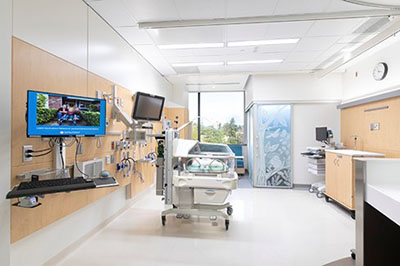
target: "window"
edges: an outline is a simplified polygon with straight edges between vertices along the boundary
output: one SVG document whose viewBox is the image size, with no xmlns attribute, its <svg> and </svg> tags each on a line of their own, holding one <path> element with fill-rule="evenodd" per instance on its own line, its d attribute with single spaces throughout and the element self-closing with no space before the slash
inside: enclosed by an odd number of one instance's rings
<svg viewBox="0 0 400 266">
<path fill-rule="evenodd" d="M 244 116 L 244 92 L 203 92 L 199 93 L 189 93 L 189 112 L 190 120 L 195 119 L 200 111 L 200 128 L 199 125 L 199 121 L 193 124 L 192 137 L 198 141 L 200 135 L 200 141 L 214 143 L 239 144 L 243 144 Z M 200 108 L 198 108 L 199 98 L 200 96 Z"/>
</svg>

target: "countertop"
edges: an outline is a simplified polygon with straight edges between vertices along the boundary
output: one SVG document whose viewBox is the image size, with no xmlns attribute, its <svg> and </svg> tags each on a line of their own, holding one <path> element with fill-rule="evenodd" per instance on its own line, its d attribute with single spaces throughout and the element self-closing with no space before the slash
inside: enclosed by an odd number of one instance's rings
<svg viewBox="0 0 400 266">
<path fill-rule="evenodd" d="M 327 149 L 325 152 L 329 152 L 338 154 L 351 156 L 360 157 L 383 157 L 386 155 L 379 153 L 367 152 L 363 151 L 346 149 L 332 150 Z"/>
<path fill-rule="evenodd" d="M 368 184 L 366 187 L 365 201 L 367 202 L 386 216 L 394 222 L 400 226 L 400 183 L 386 183 L 384 184 Z"/>
</svg>

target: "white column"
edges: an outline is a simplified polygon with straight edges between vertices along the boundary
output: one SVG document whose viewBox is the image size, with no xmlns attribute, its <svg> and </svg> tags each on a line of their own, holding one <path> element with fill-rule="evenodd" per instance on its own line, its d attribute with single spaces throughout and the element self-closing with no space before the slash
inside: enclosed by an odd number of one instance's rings
<svg viewBox="0 0 400 266">
<path fill-rule="evenodd" d="M 1 93 L 0 102 L 0 172 L 0 264 L 6 266 L 10 265 L 10 202 L 4 198 L 10 187 L 11 149 L 11 46 L 12 24 L 12 0 L 1 0 L 0 3 L 0 95 Z"/>
</svg>

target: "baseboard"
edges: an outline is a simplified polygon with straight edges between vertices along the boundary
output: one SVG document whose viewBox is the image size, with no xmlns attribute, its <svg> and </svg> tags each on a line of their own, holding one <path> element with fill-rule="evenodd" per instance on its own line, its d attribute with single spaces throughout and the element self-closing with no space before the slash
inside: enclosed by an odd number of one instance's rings
<svg viewBox="0 0 400 266">
<path fill-rule="evenodd" d="M 309 184 L 293 184 L 293 187 L 291 188 L 298 190 L 309 190 L 310 186 Z"/>
<path fill-rule="evenodd" d="M 117 218 L 121 215 L 127 210 L 135 203 L 140 200 L 153 191 L 154 183 L 134 197 L 133 199 L 127 200 L 126 205 L 118 211 L 113 215 L 94 228 L 82 237 L 77 240 L 71 244 L 62 251 L 43 264 L 43 266 L 53 266 L 58 264 L 62 262 L 69 257 L 70 254 L 79 248 L 82 244 L 102 231 L 108 225 Z"/>
</svg>

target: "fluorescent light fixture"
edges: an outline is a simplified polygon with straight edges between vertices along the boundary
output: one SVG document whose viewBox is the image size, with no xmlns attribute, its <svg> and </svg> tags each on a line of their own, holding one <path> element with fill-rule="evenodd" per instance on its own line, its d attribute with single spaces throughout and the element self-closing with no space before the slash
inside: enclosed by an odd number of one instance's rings
<svg viewBox="0 0 400 266">
<path fill-rule="evenodd" d="M 229 61 L 228 60 L 227 65 L 235 65 L 252 64 L 265 64 L 276 63 L 280 63 L 284 61 L 281 59 L 275 59 L 273 60 L 257 60 L 239 61 Z"/>
<path fill-rule="evenodd" d="M 248 41 L 242 41 L 228 42 L 227 46 L 230 47 L 250 46 L 272 45 L 275 44 L 292 44 L 296 43 L 301 39 L 297 38 L 292 38 L 294 39 L 282 39 L 268 40 Z"/>
<path fill-rule="evenodd" d="M 351 47 L 345 48 L 342 49 L 342 52 L 352 52 L 361 46 L 361 43 L 360 45 L 356 45 Z"/>
<path fill-rule="evenodd" d="M 184 67 L 201 66 L 220 66 L 224 65 L 224 62 L 199 62 L 195 63 L 175 63 L 171 64 L 173 68 L 174 67 Z"/>
<path fill-rule="evenodd" d="M 194 43 L 190 44 L 174 44 L 162 45 L 158 45 L 158 48 L 163 50 L 176 49 L 189 49 L 208 48 L 222 48 L 224 47 L 224 43 Z"/>
</svg>

